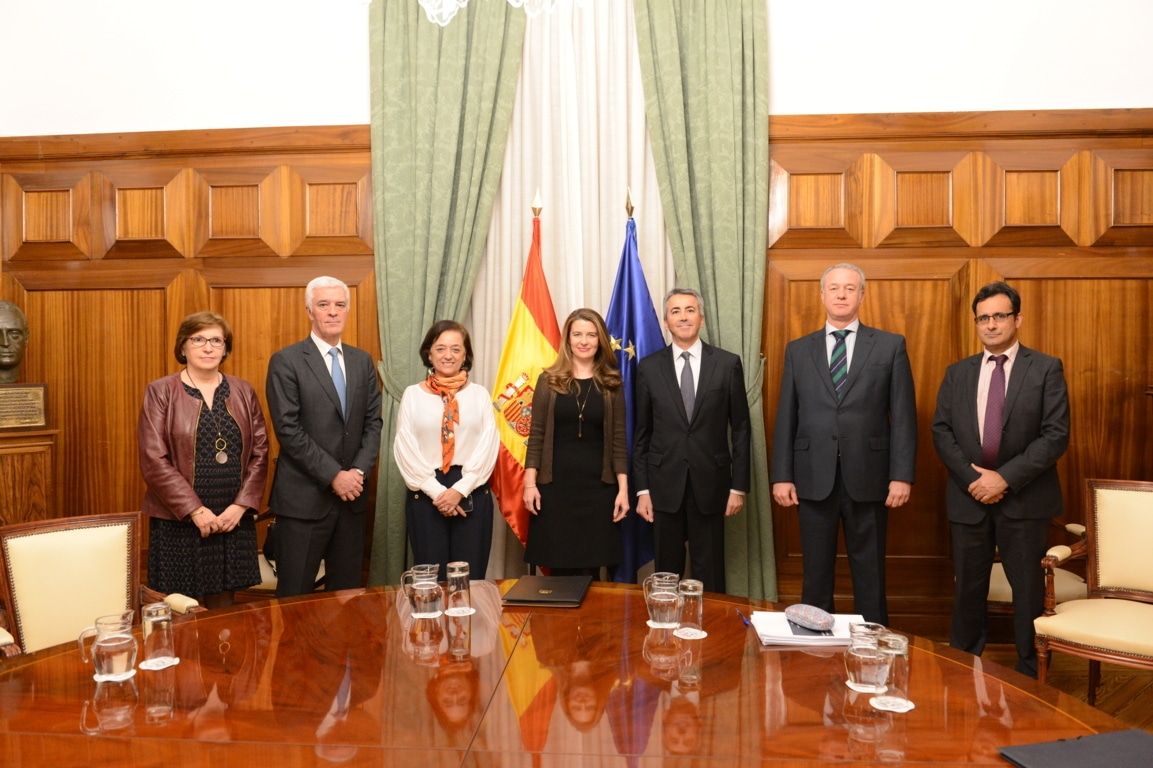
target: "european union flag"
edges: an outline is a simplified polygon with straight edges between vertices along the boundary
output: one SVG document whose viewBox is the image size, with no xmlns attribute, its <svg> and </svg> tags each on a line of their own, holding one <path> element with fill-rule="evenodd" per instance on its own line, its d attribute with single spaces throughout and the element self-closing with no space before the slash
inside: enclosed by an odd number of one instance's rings
<svg viewBox="0 0 1153 768">
<path fill-rule="evenodd" d="M 630 217 L 627 222 L 624 246 L 606 318 L 606 324 L 617 353 L 626 399 L 626 425 L 630 472 L 631 468 L 635 422 L 635 387 L 637 364 L 642 358 L 663 348 L 665 343 L 639 259 L 635 221 Z M 614 580 L 620 582 L 636 582 L 636 570 L 653 558 L 652 525 L 635 514 L 635 494 L 631 501 L 633 510 L 622 523 L 625 561 L 615 569 Z"/>
</svg>

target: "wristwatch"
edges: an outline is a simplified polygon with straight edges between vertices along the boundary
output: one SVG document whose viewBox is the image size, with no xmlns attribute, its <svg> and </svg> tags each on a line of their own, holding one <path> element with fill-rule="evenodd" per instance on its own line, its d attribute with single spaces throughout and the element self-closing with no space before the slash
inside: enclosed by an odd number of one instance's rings
<svg viewBox="0 0 1153 768">
<path fill-rule="evenodd" d="M 353 468 L 353 471 L 357 473 L 362 477 L 366 476 L 365 475 L 365 472 L 361 469 L 357 468 Z"/>
</svg>

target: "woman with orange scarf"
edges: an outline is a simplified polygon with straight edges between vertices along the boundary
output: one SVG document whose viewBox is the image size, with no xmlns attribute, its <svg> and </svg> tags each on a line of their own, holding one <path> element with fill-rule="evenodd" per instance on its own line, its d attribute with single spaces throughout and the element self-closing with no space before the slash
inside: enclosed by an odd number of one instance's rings
<svg viewBox="0 0 1153 768">
<path fill-rule="evenodd" d="M 463 324 L 441 319 L 431 326 L 420 347 L 420 358 L 430 372 L 424 382 L 407 387 L 400 403 L 394 447 L 395 460 L 409 490 L 405 505 L 408 536 L 416 563 L 438 563 L 441 581 L 446 580 L 446 563 L 467 560 L 472 579 L 485 578 L 492 535 L 493 501 L 487 485 L 498 455 L 499 441 L 490 395 L 484 387 L 468 380 L 473 360 L 471 340 Z"/>
</svg>

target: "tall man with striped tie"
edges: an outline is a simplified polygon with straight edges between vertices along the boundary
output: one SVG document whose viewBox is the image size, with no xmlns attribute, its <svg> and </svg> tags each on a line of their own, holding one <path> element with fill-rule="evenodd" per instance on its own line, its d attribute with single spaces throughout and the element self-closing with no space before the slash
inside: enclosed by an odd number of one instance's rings
<svg viewBox="0 0 1153 768">
<path fill-rule="evenodd" d="M 1056 466 L 1069 442 L 1069 403 L 1061 360 L 1021 345 L 1016 334 L 1022 323 L 1020 294 L 1003 281 L 981 287 L 972 302 L 975 328 L 985 350 L 949 366 L 939 390 L 932 428 L 936 451 L 949 473 L 946 494 L 947 515 L 950 522 L 955 578 L 955 594 L 950 643 L 954 647 L 980 656 L 987 638 L 987 597 L 993 559 L 998 550 L 1013 594 L 1015 643 L 1018 655 L 1016 670 L 1036 678 L 1037 668 L 1033 621 L 1043 610 L 1044 582 L 1040 562 L 1048 547 L 1049 519 L 1063 513 L 1063 499 Z"/>
<path fill-rule="evenodd" d="M 907 503 L 914 479 L 917 436 L 914 385 L 904 337 L 860 324 L 858 316 L 866 292 L 863 270 L 849 263 L 826 268 L 820 282 L 820 297 L 826 312 L 826 327 L 787 344 L 773 439 L 770 477 L 774 501 L 785 507 L 798 506 L 803 564 L 802 602 L 833 612 L 838 529 L 843 528 L 856 611 L 870 621 L 889 623 L 885 587 L 885 562 L 888 510 Z"/>
</svg>

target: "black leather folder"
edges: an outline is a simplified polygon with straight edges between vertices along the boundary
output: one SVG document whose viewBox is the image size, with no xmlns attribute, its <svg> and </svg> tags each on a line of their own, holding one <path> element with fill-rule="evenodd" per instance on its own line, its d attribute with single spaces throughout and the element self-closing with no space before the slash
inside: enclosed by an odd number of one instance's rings
<svg viewBox="0 0 1153 768">
<path fill-rule="evenodd" d="M 519 578 L 513 586 L 502 598 L 502 605 L 511 607 L 516 606 L 545 607 L 578 607 L 591 584 L 592 577 L 588 575 L 556 576 L 527 575 Z"/>
<path fill-rule="evenodd" d="M 1108 766 L 1112 768 L 1147 768 L 1153 764 L 1153 735 L 1143 730 L 1127 730 L 1083 736 L 1076 738 L 1009 747 L 1000 748 L 1001 755 L 1013 764 L 1022 768 L 1085 768 L 1089 766 Z"/>
</svg>

